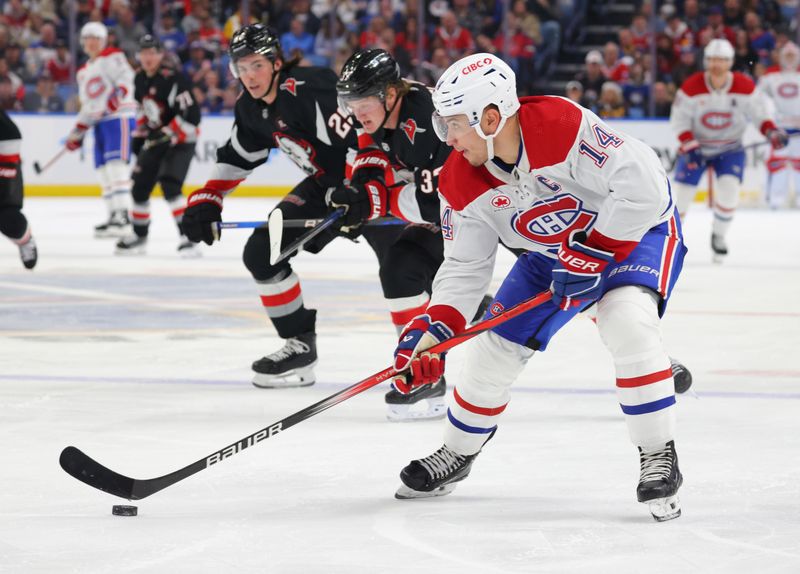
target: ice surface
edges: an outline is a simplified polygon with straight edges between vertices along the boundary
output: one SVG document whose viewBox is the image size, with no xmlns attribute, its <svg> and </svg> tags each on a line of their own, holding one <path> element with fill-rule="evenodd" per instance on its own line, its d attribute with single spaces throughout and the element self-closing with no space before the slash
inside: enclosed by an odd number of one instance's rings
<svg viewBox="0 0 800 574">
<path fill-rule="evenodd" d="M 139 517 L 112 517 L 111 505 L 124 502 L 80 483 L 60 470 L 57 456 L 66 445 L 75 445 L 115 470 L 139 478 L 157 477 L 189 464 L 388 365 L 395 335 L 376 278 L 376 263 L 367 245 L 338 240 L 318 256 L 304 254 L 294 260 L 307 304 L 319 309 L 319 384 L 307 389 L 259 390 L 250 385 L 250 362 L 280 346 L 240 258 L 247 231 L 230 230 L 198 260 L 178 259 L 176 234 L 164 201 L 154 200 L 150 254 L 140 258 L 113 257 L 113 241 L 92 239 L 92 227 L 104 217 L 100 199 L 27 199 L 25 207 L 40 248 L 40 262 L 34 273 L 23 270 L 13 243 L 0 241 L 0 572 L 290 572 L 294 573 L 471 572 L 800 572 L 800 212 L 740 211 L 732 228 L 728 262 L 711 265 L 709 211 L 695 205 L 685 225 L 690 254 L 663 326 L 667 349 L 693 370 L 695 396 L 679 396 L 678 452 L 686 481 L 681 492 L 683 517 L 668 523 L 656 524 L 634 496 L 639 467 L 614 394 L 612 364 L 591 322 L 580 317 L 560 333 L 546 353 L 535 357 L 517 384 L 497 436 L 476 461 L 472 476 L 446 498 L 398 502 L 393 497 L 403 465 L 440 447 L 442 422 L 392 424 L 384 421 L 383 388 L 362 394 L 137 504 Z M 227 220 L 266 219 L 270 200 L 231 198 L 224 211 Z M 464 351 L 456 348 L 449 356 L 448 373 L 456 381 Z M 495 274 L 498 282 L 513 260 L 503 252 Z"/>
</svg>

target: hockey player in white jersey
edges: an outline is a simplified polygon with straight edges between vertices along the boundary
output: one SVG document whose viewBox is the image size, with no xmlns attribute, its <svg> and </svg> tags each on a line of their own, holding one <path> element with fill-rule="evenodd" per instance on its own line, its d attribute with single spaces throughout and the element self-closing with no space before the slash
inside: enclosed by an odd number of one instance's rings
<svg viewBox="0 0 800 574">
<path fill-rule="evenodd" d="M 748 120 L 753 121 L 756 126 L 770 141 L 776 150 L 786 146 L 788 137 L 785 131 L 777 127 L 772 117 L 770 104 L 751 79 L 742 73 L 730 71 L 734 57 L 734 49 L 726 39 L 713 39 L 706 47 L 704 53 L 705 72 L 698 72 L 688 77 L 678 91 L 671 111 L 670 124 L 680 142 L 679 155 L 676 165 L 674 191 L 679 213 L 684 217 L 695 194 L 697 185 L 706 168 L 712 168 L 717 176 L 713 194 L 713 218 L 711 241 L 715 261 L 721 261 L 728 253 L 726 236 L 738 205 L 745 160 L 742 139 Z"/>
<path fill-rule="evenodd" d="M 107 29 L 101 22 L 89 22 L 82 27 L 80 37 L 82 49 L 90 58 L 77 72 L 77 78 L 81 108 L 75 126 L 68 136 L 65 146 L 71 151 L 79 149 L 88 130 L 93 128 L 94 142 L 94 159 L 108 213 L 108 220 L 95 227 L 95 237 L 121 237 L 131 232 L 128 210 L 132 185 L 129 163 L 131 152 L 131 135 L 134 129 L 136 108 L 133 83 L 134 72 L 122 51 L 112 47 L 106 47 Z"/>
<path fill-rule="evenodd" d="M 794 190 L 796 201 L 800 198 L 800 139 L 794 136 L 800 132 L 800 47 L 789 41 L 779 51 L 779 65 L 768 68 L 766 74 L 760 78 L 758 88 L 773 101 L 776 111 L 776 124 L 791 136 L 789 143 L 785 148 L 780 149 L 773 148 L 767 162 L 768 172 L 766 190 L 767 201 L 770 208 L 777 209 L 785 205 L 790 185 L 790 174 L 794 174 Z"/>
<path fill-rule="evenodd" d="M 549 96 L 517 99 L 515 73 L 493 54 L 474 54 L 454 63 L 441 77 L 433 95 L 436 134 L 454 148 L 440 175 L 441 218 L 446 257 L 435 279 L 429 308 L 405 327 L 395 353 L 395 368 L 405 387 L 430 383 L 444 372 L 445 357 L 424 350 L 462 331 L 490 282 L 499 239 L 510 247 L 525 250 L 503 283 L 487 313 L 496 314 L 548 288 L 554 294 L 550 301 L 473 339 L 447 414 L 444 445 L 430 456 L 412 462 L 402 470 L 398 499 L 445 495 L 469 474 L 475 457 L 494 432 L 510 398 L 510 387 L 536 350 L 544 351 L 553 335 L 579 312 L 596 303 L 598 329 L 615 362 L 617 394 L 632 441 L 640 453 L 640 478 L 636 494 L 660 522 L 680 515 L 677 492 L 682 482 L 674 441 L 675 399 L 670 362 L 661 342 L 660 319 L 681 269 L 685 251 L 680 226 L 665 172 L 654 151 L 642 142 L 612 130 L 594 114 L 564 98 Z"/>
</svg>

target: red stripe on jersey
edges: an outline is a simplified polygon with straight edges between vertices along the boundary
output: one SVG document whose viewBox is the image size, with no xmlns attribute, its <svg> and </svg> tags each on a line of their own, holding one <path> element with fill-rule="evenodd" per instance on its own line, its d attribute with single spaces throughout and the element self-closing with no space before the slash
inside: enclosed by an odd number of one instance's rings
<svg viewBox="0 0 800 574">
<path fill-rule="evenodd" d="M 262 295 L 261 299 L 263 307 L 272 307 L 285 305 L 297 299 L 301 294 L 301 287 L 299 282 L 295 284 L 285 292 L 273 295 Z"/>
<path fill-rule="evenodd" d="M 705 80 L 705 72 L 696 72 L 687 78 L 679 88 L 688 96 L 694 96 L 709 93 L 709 89 Z"/>
<path fill-rule="evenodd" d="M 6 155 L 0 154 L 0 162 L 11 163 L 18 163 L 20 160 L 20 155 L 18 154 L 12 154 Z"/>
<path fill-rule="evenodd" d="M 521 131 L 526 139 L 525 146 L 531 168 L 535 169 L 558 164 L 564 161 L 575 144 L 584 114 L 579 106 L 563 98 L 552 96 L 534 96 L 520 98 L 519 122 Z M 547 133 L 546 137 L 540 136 Z"/>
<path fill-rule="evenodd" d="M 459 395 L 457 388 L 454 391 L 454 398 L 457 404 L 469 412 L 480 415 L 489 416 L 493 416 L 501 414 L 506 408 L 508 403 L 498 407 L 489 408 L 479 407 L 468 402 Z"/>
<path fill-rule="evenodd" d="M 182 208 L 178 208 L 172 211 L 173 217 L 177 217 L 182 216 L 186 208 L 184 207 L 180 207 Z"/>
<path fill-rule="evenodd" d="M 748 95 L 753 93 L 755 89 L 755 84 L 751 78 L 739 72 L 733 72 L 733 81 L 729 93 L 732 94 L 739 94 Z"/>
<path fill-rule="evenodd" d="M 678 247 L 677 232 L 674 216 L 669 220 L 669 236 L 667 237 L 659 275 L 660 279 L 659 284 L 659 291 L 662 296 L 666 297 L 669 287 L 671 276 L 672 267 L 675 257 L 675 253 Z"/>
<path fill-rule="evenodd" d="M 149 212 L 145 212 L 133 211 L 132 210 L 131 215 L 134 220 L 141 220 L 148 219 L 151 217 L 150 216 Z"/>
<path fill-rule="evenodd" d="M 410 322 L 416 316 L 424 313 L 427 309 L 428 301 L 420 306 L 399 311 L 390 311 L 393 324 L 397 326 L 403 326 Z"/>
<path fill-rule="evenodd" d="M 389 207 L 391 214 L 395 216 L 403 219 L 408 220 L 406 216 L 402 212 L 399 201 L 402 188 L 390 188 L 389 191 Z"/>
<path fill-rule="evenodd" d="M 672 372 L 670 368 L 661 371 L 637 377 L 627 378 L 616 378 L 616 386 L 622 388 L 635 388 L 663 381 L 672 378 Z"/>
</svg>

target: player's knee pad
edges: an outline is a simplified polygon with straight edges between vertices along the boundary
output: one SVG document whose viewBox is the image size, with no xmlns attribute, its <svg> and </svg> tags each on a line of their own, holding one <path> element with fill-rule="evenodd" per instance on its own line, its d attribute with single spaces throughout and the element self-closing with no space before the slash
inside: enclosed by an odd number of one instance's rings
<svg viewBox="0 0 800 574">
<path fill-rule="evenodd" d="M 24 236 L 27 229 L 27 220 L 18 206 L 0 206 L 0 233 L 12 239 L 18 239 Z"/>
<path fill-rule="evenodd" d="M 686 214 L 696 194 L 696 186 L 684 183 L 674 183 L 671 187 L 676 206 L 679 212 L 682 216 Z"/>
<path fill-rule="evenodd" d="M 715 207 L 720 207 L 727 210 L 731 210 L 737 207 L 739 200 L 739 195 L 741 184 L 739 180 L 736 176 L 728 175 L 724 175 L 717 178 L 717 184 L 714 191 L 714 203 Z"/>
<path fill-rule="evenodd" d="M 270 281 L 274 279 L 284 272 L 290 268 L 286 261 L 280 263 L 274 266 L 269 263 L 270 255 L 269 236 L 267 230 L 260 229 L 253 232 L 246 243 L 243 252 L 243 261 L 246 267 L 256 281 Z"/>
<path fill-rule="evenodd" d="M 177 179 L 169 174 L 165 174 L 159 181 L 164 198 L 168 201 L 170 201 L 182 195 L 182 186 L 183 182 Z"/>
<path fill-rule="evenodd" d="M 461 397 L 471 403 L 480 405 L 486 403 L 493 405 L 507 402 L 511 385 L 519 375 L 534 352 L 530 349 L 502 337 L 490 331 L 475 338 L 466 345 L 466 360 L 456 386 Z"/>
<path fill-rule="evenodd" d="M 608 291 L 597 303 L 597 325 L 601 338 L 613 357 L 616 364 L 638 361 L 651 355 L 662 353 L 660 322 L 658 311 L 657 295 L 648 289 L 638 286 L 625 286 Z"/>
</svg>

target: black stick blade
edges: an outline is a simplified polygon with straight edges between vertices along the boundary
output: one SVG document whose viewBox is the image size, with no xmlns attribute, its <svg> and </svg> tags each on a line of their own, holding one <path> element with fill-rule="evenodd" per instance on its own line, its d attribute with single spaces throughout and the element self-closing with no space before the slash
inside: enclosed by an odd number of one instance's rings
<svg viewBox="0 0 800 574">
<path fill-rule="evenodd" d="M 102 465 L 75 447 L 67 446 L 60 455 L 60 465 L 68 474 L 90 486 L 118 497 L 130 500 L 135 500 L 141 498 L 133 494 L 134 484 L 134 479 L 119 474 Z"/>
<path fill-rule="evenodd" d="M 33 164 L 34 170 L 36 174 L 40 174 L 42 171 L 41 167 L 38 161 L 34 161 Z"/>
</svg>

